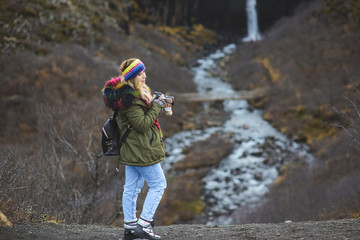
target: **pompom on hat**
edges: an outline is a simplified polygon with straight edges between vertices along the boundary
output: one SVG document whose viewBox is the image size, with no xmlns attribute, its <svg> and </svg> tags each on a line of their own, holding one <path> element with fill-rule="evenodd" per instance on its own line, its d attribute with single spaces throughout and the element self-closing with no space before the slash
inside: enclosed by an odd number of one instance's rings
<svg viewBox="0 0 360 240">
<path fill-rule="evenodd" d="M 103 99 L 106 106 L 114 111 L 124 109 L 131 105 L 131 104 L 135 98 L 139 97 L 139 92 L 134 90 L 133 88 L 126 84 L 122 81 L 123 77 L 124 76 L 120 76 L 118 77 L 110 79 L 112 80 L 107 81 L 102 91 L 103 93 Z"/>
<path fill-rule="evenodd" d="M 140 73 L 146 69 L 145 65 L 138 59 L 137 59 L 132 63 L 124 70 L 122 74 L 125 80 L 126 81 L 127 81 L 134 78 Z"/>
</svg>

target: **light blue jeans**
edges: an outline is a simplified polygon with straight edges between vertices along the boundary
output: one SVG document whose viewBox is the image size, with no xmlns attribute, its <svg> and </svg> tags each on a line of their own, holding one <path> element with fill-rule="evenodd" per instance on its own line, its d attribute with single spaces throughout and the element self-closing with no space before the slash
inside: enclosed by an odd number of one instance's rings
<svg viewBox="0 0 360 240">
<path fill-rule="evenodd" d="M 160 163 L 149 166 L 141 167 L 125 165 L 125 173 L 126 177 L 122 201 L 123 203 L 124 220 L 127 222 L 136 220 L 136 205 L 138 196 L 144 184 L 144 179 L 149 187 L 148 192 L 146 196 L 141 215 L 142 218 L 152 222 L 153 217 L 163 195 L 165 189 L 167 185 L 165 176 L 160 164 Z"/>
</svg>

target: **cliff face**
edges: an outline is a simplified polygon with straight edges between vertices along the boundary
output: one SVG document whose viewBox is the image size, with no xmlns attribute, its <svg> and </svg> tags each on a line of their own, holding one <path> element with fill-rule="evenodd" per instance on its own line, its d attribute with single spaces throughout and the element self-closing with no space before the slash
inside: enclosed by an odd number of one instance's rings
<svg viewBox="0 0 360 240">
<path fill-rule="evenodd" d="M 228 0 L 214 1 L 210 4 L 205 0 L 199 0 L 197 7 L 196 15 L 198 20 L 210 28 L 216 28 L 218 31 L 223 32 L 237 36 L 245 35 L 247 31 L 246 1 Z M 295 7 L 301 3 L 307 2 L 310 0 L 296 0 L 292 1 L 280 0 L 268 0 L 266 1 L 256 0 L 256 6 L 258 17 L 259 28 L 261 32 L 265 32 L 275 24 L 281 17 L 292 15 Z"/>
<path fill-rule="evenodd" d="M 176 1 L 169 0 L 157 1 L 137 0 L 135 5 L 131 8 L 140 11 L 135 13 L 130 13 L 130 18 L 138 18 L 141 23 L 148 24 L 157 24 L 175 27 L 176 26 L 185 26 L 185 28 L 191 27 L 195 23 L 200 23 L 211 29 L 216 29 L 216 31 L 229 36 L 236 37 L 242 36 L 246 34 L 247 30 L 246 0 L 242 1 L 232 0 L 214 0 L 210 1 L 204 0 L 174 0 Z M 308 2 L 311 0 L 294 0 L 290 1 L 282 0 L 269 0 L 265 1 L 257 0 L 256 6 L 258 13 L 259 27 L 262 32 L 268 30 L 276 21 L 285 16 L 289 16 L 293 14 L 293 9 L 302 2 Z"/>
</svg>

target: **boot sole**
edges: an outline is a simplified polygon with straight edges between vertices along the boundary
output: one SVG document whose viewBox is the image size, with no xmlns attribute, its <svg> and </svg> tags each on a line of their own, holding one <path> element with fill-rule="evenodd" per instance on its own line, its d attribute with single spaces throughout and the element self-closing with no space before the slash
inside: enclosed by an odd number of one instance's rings
<svg viewBox="0 0 360 240">
<path fill-rule="evenodd" d="M 135 236 L 139 238 L 137 239 L 141 239 L 156 240 L 163 240 L 160 238 L 153 238 L 150 236 L 144 233 L 134 233 Z"/>
<path fill-rule="evenodd" d="M 128 240 L 141 239 L 139 237 L 135 236 L 126 236 L 128 237 L 124 237 L 123 240 Z"/>
</svg>

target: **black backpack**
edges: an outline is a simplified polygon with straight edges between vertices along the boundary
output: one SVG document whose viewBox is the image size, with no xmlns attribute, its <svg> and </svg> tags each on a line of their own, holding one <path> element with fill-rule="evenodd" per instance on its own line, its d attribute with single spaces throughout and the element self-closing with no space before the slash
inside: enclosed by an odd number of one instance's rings
<svg viewBox="0 0 360 240">
<path fill-rule="evenodd" d="M 115 111 L 113 115 L 109 118 L 107 120 L 104 124 L 102 131 L 101 145 L 102 145 L 103 154 L 107 156 L 113 156 L 120 155 L 120 149 L 122 145 L 125 141 L 128 135 L 132 129 L 132 127 L 130 124 L 121 139 L 120 138 L 120 133 L 119 128 L 116 121 L 116 117 L 119 111 Z"/>
</svg>

